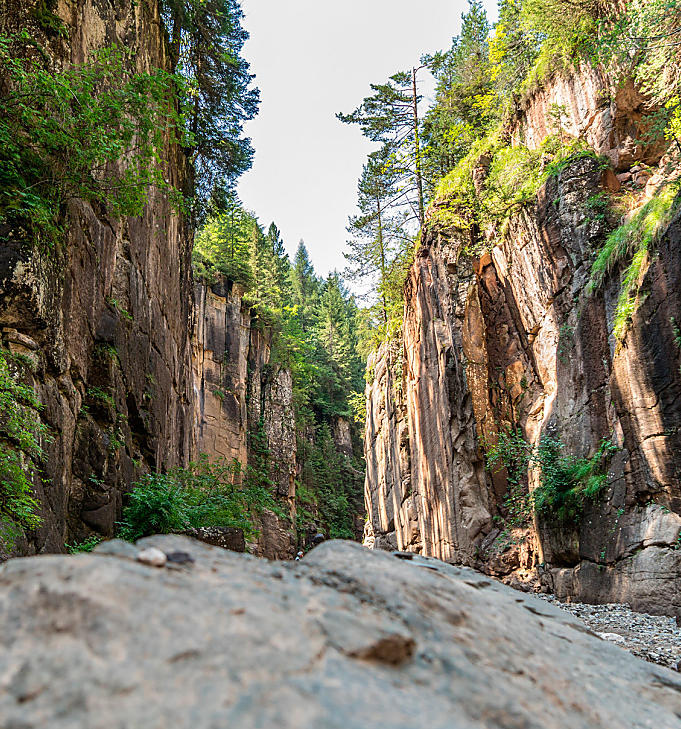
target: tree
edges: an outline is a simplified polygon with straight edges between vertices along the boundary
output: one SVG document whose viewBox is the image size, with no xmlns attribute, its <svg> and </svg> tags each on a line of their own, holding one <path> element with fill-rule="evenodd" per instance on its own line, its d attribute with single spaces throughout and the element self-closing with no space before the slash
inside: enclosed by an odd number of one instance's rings
<svg viewBox="0 0 681 729">
<path fill-rule="evenodd" d="M 253 215 L 247 212 L 242 206 L 236 195 L 232 194 L 227 199 L 224 212 L 212 217 L 196 235 L 193 256 L 195 267 L 199 275 L 210 275 L 210 270 L 216 270 L 231 280 L 240 283 L 249 289 L 253 286 L 253 271 L 251 263 L 250 244 L 253 228 L 257 223 Z"/>
<path fill-rule="evenodd" d="M 426 165 L 431 186 L 451 169 L 465 155 L 472 144 L 490 125 L 494 118 L 497 107 L 495 90 L 490 67 L 488 40 L 490 25 L 480 0 L 469 0 L 469 10 L 462 15 L 461 34 L 453 39 L 451 48 L 446 53 L 437 53 L 424 59 L 437 81 L 436 102 L 425 118 L 424 129 Z"/>
<path fill-rule="evenodd" d="M 237 177 L 251 166 L 253 152 L 249 139 L 243 136 L 243 123 L 253 118 L 258 111 L 259 91 L 251 85 L 254 77 L 249 73 L 249 65 L 240 54 L 248 35 L 241 25 L 243 14 L 238 0 L 164 0 L 162 14 L 170 39 L 172 69 L 184 79 L 186 88 L 183 98 L 189 140 L 187 150 L 194 169 L 194 222 L 203 220 L 210 200 L 219 208 L 227 199 Z"/>
<path fill-rule="evenodd" d="M 301 326 L 303 332 L 309 331 L 314 321 L 315 315 L 314 310 L 318 301 L 319 289 L 319 284 L 304 243 L 301 239 L 298 247 L 291 270 L 291 281 L 293 292 L 293 300 Z"/>
<path fill-rule="evenodd" d="M 406 193 L 403 201 L 411 207 L 421 227 L 424 223 L 424 201 L 421 159 L 418 106 L 421 99 L 417 92 L 416 80 L 417 68 L 409 72 L 402 72 L 395 74 L 384 84 L 371 84 L 371 88 L 375 93 L 371 96 L 365 98 L 360 106 L 350 114 L 337 113 L 337 118 L 344 123 L 359 125 L 364 135 L 372 141 L 381 143 L 386 165 L 390 164 L 393 169 L 394 179 L 398 181 Z"/>
<path fill-rule="evenodd" d="M 290 277 L 290 271 L 291 265 L 282 240 L 280 231 L 273 221 L 268 228 L 267 237 L 268 245 L 272 255 L 272 262 L 274 269 L 273 273 L 277 292 L 277 298 L 279 309 L 291 303 L 292 295 L 292 289 Z"/>
<path fill-rule="evenodd" d="M 387 158 L 387 150 L 382 148 L 369 156 L 358 184 L 358 204 L 361 214 L 350 218 L 348 229 L 352 236 L 348 243 L 348 252 L 344 253 L 349 265 L 346 269 L 346 275 L 350 278 L 368 280 L 374 284 L 378 295 L 383 325 L 387 324 L 391 307 L 385 285 L 396 257 L 410 245 L 410 238 L 404 232 L 401 218 L 396 214 L 394 209 L 402 194 L 398 189 L 393 169 Z"/>
</svg>

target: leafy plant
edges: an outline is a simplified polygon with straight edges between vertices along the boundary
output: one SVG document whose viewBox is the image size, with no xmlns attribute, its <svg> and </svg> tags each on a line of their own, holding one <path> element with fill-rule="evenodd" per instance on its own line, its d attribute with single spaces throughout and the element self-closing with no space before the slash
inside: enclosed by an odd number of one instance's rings
<svg viewBox="0 0 681 729">
<path fill-rule="evenodd" d="M 96 535 L 91 535 L 82 541 L 71 544 L 65 544 L 67 551 L 71 554 L 88 553 L 93 551 L 95 547 L 103 541 L 103 537 Z"/>
<path fill-rule="evenodd" d="M 34 494 L 32 480 L 39 471 L 39 465 L 43 455 L 43 445 L 49 438 L 47 426 L 40 421 L 39 414 L 43 407 L 31 387 L 21 382 L 21 367 L 10 352 L 0 348 L 0 542 L 11 548 L 22 529 L 36 529 L 42 521 L 38 513 L 40 506 Z"/>
<path fill-rule="evenodd" d="M 266 508 L 280 512 L 261 474 L 252 468 L 243 469 L 236 459 L 230 463 L 222 459 L 212 463 L 203 453 L 197 461 L 184 468 L 175 468 L 164 474 L 156 473 L 147 475 L 135 483 L 124 511 L 118 534 L 123 538 L 132 541 L 156 533 L 168 533 L 206 526 L 225 526 L 242 528 L 248 537 L 255 534 L 254 517 Z"/>
<path fill-rule="evenodd" d="M 526 441 L 518 429 L 499 433 L 497 444 L 487 449 L 487 467 L 496 472 L 506 468 L 509 487 L 509 492 L 503 504 L 508 513 L 507 522 L 511 527 L 527 526 L 533 511 L 551 521 L 565 522 L 578 521 L 586 503 L 597 498 L 608 483 L 606 468 L 610 457 L 619 449 L 609 440 L 603 439 L 594 454 L 588 458 L 578 458 L 565 453 L 565 446 L 560 439 L 548 434 L 542 435 L 537 446 Z M 528 473 L 534 469 L 539 473 L 539 484 L 531 493 L 527 487 Z"/>
<path fill-rule="evenodd" d="M 621 286 L 616 311 L 613 331 L 616 338 L 622 339 L 626 333 L 628 323 L 637 306 L 637 293 L 644 264 L 652 248 L 666 228 L 681 204 L 678 184 L 669 183 L 661 188 L 652 199 L 641 208 L 631 219 L 620 226 L 609 235 L 592 265 L 591 272 L 590 291 L 596 291 L 601 287 L 607 275 L 620 261 L 629 258 L 629 262 L 622 274 Z"/>
<path fill-rule="evenodd" d="M 181 195 L 166 181 L 161 154 L 165 146 L 184 139 L 181 115 L 173 101 L 181 80 L 159 69 L 145 74 L 128 70 L 134 66 L 131 51 L 113 47 L 92 52 L 86 62 L 55 71 L 26 31 L 10 36 L 0 34 L 0 76 L 3 80 L 3 102 L 0 114 L 0 222 L 24 231 L 41 245 L 50 247 L 62 239 L 66 203 L 76 198 L 106 205 L 112 214 L 137 215 L 141 213 L 151 186 L 165 190 L 178 205 L 181 201 Z"/>
<path fill-rule="evenodd" d="M 534 457 L 535 464 L 541 469 L 540 484 L 532 493 L 534 507 L 538 514 L 548 517 L 555 517 L 561 521 L 576 521 L 580 517 L 586 502 L 597 498 L 608 483 L 607 466 L 609 459 L 618 449 L 610 440 L 603 439 L 594 454 L 589 458 L 575 458 L 572 454 L 564 454 L 564 444 L 558 439 L 547 436 L 541 438 Z"/>
</svg>

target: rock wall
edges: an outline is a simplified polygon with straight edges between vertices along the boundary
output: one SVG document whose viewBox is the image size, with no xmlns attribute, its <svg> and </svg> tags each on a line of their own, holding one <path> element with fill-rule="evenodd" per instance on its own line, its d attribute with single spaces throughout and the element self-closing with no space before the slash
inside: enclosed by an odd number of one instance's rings
<svg viewBox="0 0 681 729">
<path fill-rule="evenodd" d="M 407 407 L 397 408 L 389 395 L 395 365 L 383 348 L 374 361 L 376 376 L 368 391 L 366 500 L 371 522 L 367 530 L 377 546 L 390 545 L 482 568 L 493 574 L 584 601 L 623 601 L 650 612 L 681 614 L 681 534 L 680 350 L 675 337 L 675 323 L 681 315 L 681 216 L 677 215 L 643 268 L 638 308 L 621 343 L 615 340 L 612 330 L 622 268 L 611 272 L 602 291 L 592 294 L 587 289 L 591 264 L 608 231 L 608 221 L 594 215 L 589 202 L 615 178 L 591 157 L 576 160 L 544 185 L 535 202 L 513 216 L 491 252 L 477 258 L 468 254 L 471 233 L 434 224 L 427 226 L 405 289 L 403 401 Z M 517 538 L 523 546 L 504 551 L 496 548 L 508 485 L 504 473 L 491 474 L 484 469 L 484 445 L 494 442 L 499 427 L 519 426 L 529 442 L 536 443 L 543 432 L 559 434 L 568 452 L 582 458 L 593 454 L 602 438 L 612 438 L 621 449 L 609 464 L 609 482 L 605 497 L 588 506 L 578 525 L 538 523 Z M 614 124 L 600 123 L 603 134 L 592 142 L 619 170 L 625 163 L 626 142 L 612 131 L 630 112 L 628 106 L 593 109 L 607 88 L 577 95 L 579 78 L 570 87 L 561 79 L 552 93 L 565 93 L 584 119 L 604 115 Z M 552 87 L 538 95 L 538 109 L 529 103 L 519 126 L 526 138 L 543 133 L 539 123 Z M 406 442 L 409 457 L 399 455 Z M 649 158 L 659 162 L 660 150 Z"/>
<path fill-rule="evenodd" d="M 186 462 L 191 451 L 193 406 L 190 351 L 191 309 L 190 239 L 181 216 L 175 213 L 160 193 L 152 192 L 141 218 L 115 219 L 103 209 L 76 201 L 69 203 L 70 226 L 63 246 L 49 250 L 35 250 L 33 242 L 14 235 L 0 253 L 0 324 L 2 344 L 34 361 L 22 375 L 35 389 L 45 408 L 42 416 L 54 439 L 46 446 L 47 455 L 36 491 L 43 507 L 43 525 L 19 547 L 23 552 L 61 550 L 65 541 L 76 541 L 93 531 L 109 537 L 120 514 L 122 496 L 136 477 L 149 470 Z M 169 68 L 156 3 L 119 2 L 114 5 L 86 0 L 58 3 L 56 10 L 68 30 L 68 37 L 45 39 L 45 46 L 59 63 L 81 62 L 92 49 L 115 43 L 131 51 L 139 69 Z M 2 10 L 4 30 L 34 26 L 29 7 L 9 2 Z M 164 151 L 170 180 L 181 187 L 185 178 L 184 159 L 176 148 Z"/>
<path fill-rule="evenodd" d="M 245 468 L 263 458 L 267 461 L 274 494 L 288 518 L 282 518 L 268 511 L 263 514 L 258 527 L 260 535 L 256 543 L 250 546 L 254 553 L 271 558 L 292 558 L 295 553 L 295 502 L 296 438 L 291 373 L 270 362 L 270 333 L 258 327 L 258 323 L 252 320 L 250 307 L 243 301 L 244 290 L 238 285 L 220 278 L 214 284 L 196 283 L 194 292 L 196 325 L 192 346 L 193 352 L 195 407 L 194 420 L 194 454 L 205 453 L 212 458 L 236 459 Z"/>
</svg>

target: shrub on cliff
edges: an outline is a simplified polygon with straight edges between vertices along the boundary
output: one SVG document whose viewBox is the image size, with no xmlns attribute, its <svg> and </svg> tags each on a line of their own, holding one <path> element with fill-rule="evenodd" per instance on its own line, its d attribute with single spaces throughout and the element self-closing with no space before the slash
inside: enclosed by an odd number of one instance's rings
<svg viewBox="0 0 681 729">
<path fill-rule="evenodd" d="M 487 448 L 487 464 L 489 469 L 495 472 L 505 469 L 508 483 L 508 491 L 504 503 L 507 527 L 512 528 L 527 527 L 533 511 L 548 521 L 578 521 L 586 504 L 599 496 L 608 483 L 607 466 L 609 459 L 618 449 L 609 439 L 603 439 L 592 456 L 579 458 L 565 451 L 565 446 L 560 438 L 550 433 L 542 435 L 538 444 L 534 445 L 527 442 L 519 430 L 499 432 L 497 443 Z M 533 470 L 538 473 L 539 483 L 532 491 L 528 491 L 528 474 Z"/>
<path fill-rule="evenodd" d="M 255 534 L 253 518 L 265 508 L 279 511 L 267 487 L 269 484 L 260 472 L 248 468 L 243 470 L 238 461 L 227 462 L 224 458 L 212 463 L 202 454 L 197 462 L 192 463 L 186 468 L 175 468 L 163 474 L 158 473 L 146 475 L 135 484 L 123 513 L 118 536 L 131 541 L 156 533 L 171 533 L 193 528 L 214 526 L 242 528 L 247 536 Z"/>
<path fill-rule="evenodd" d="M 132 73 L 133 60 L 129 52 L 116 48 L 106 48 L 93 52 L 86 62 L 56 71 L 45 53 L 27 32 L 11 35 L 0 35 L 0 82 L 3 88 L 3 102 L 0 112 L 0 223 L 5 229 L 2 237 L 9 237 L 12 230 L 24 230 L 34 241 L 48 247 L 61 238 L 66 204 L 75 198 L 106 206 L 112 214 L 141 215 L 151 185 L 166 190 L 178 203 L 182 196 L 166 181 L 160 154 L 166 145 L 182 139 L 182 115 L 172 102 L 181 80 L 161 70 L 145 73 Z"/>
<path fill-rule="evenodd" d="M 627 221 L 610 233 L 592 265 L 591 273 L 590 290 L 595 291 L 601 287 L 608 273 L 619 263 L 629 260 L 622 273 L 620 290 L 613 327 L 614 336 L 620 341 L 625 336 L 629 322 L 637 307 L 639 287 L 653 248 L 681 206 L 680 186 L 678 182 L 671 182 L 661 187 L 652 199 L 642 206 L 640 210 Z"/>
</svg>

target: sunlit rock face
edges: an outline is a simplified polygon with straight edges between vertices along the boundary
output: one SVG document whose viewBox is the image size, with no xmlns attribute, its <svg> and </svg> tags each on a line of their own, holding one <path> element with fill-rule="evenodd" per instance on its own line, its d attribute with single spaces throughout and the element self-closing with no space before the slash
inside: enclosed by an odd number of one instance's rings
<svg viewBox="0 0 681 729">
<path fill-rule="evenodd" d="M 252 320 L 250 307 L 243 301 L 244 291 L 239 285 L 219 278 L 213 285 L 197 281 L 195 288 L 195 333 L 192 341 L 195 401 L 195 453 L 205 453 L 212 460 L 238 461 L 244 469 L 258 459 L 257 449 L 265 446 L 273 494 L 289 517 L 295 517 L 296 439 L 291 372 L 271 362 L 270 333 Z M 249 546 L 255 554 L 274 559 L 292 558 L 296 552 L 295 535 L 290 520 L 267 511 L 259 518 L 257 542 Z"/>
<path fill-rule="evenodd" d="M 193 411 L 190 339 L 192 300 L 190 261 L 191 242 L 183 219 L 160 193 L 152 191 L 141 218 L 116 219 L 101 208 L 76 201 L 69 202 L 69 224 L 64 244 L 40 251 L 18 232 L 0 254 L 0 327 L 4 346 L 34 361 L 22 376 L 34 387 L 45 408 L 41 415 L 53 436 L 36 490 L 42 505 L 43 526 L 17 547 L 24 552 L 61 550 L 65 541 L 77 541 L 93 531 L 110 536 L 119 517 L 123 494 L 142 473 L 188 462 L 191 451 Z M 59 63 L 81 63 L 93 49 L 114 45 L 131 50 L 139 69 L 169 68 L 156 4 L 121 1 L 114 4 L 79 0 L 70 4 L 58 3 L 56 10 L 69 32 L 63 37 L 43 38 L 46 51 Z M 33 26 L 32 5 L 10 2 L 3 7 L 3 33 Z M 177 149 L 163 149 L 168 179 L 182 188 L 186 174 L 183 157 Z"/>
<path fill-rule="evenodd" d="M 388 545 L 479 567 L 526 588 L 551 590 L 586 601 L 624 601 L 649 612 L 681 613 L 681 552 L 678 548 L 681 525 L 681 396 L 680 351 L 675 335 L 675 321 L 681 321 L 681 217 L 676 216 L 643 266 L 637 307 L 621 340 L 612 335 L 623 266 L 613 269 L 598 293 L 588 290 L 591 265 L 609 230 L 608 221 L 592 214 L 589 201 L 613 183 L 614 174 L 591 158 L 574 160 L 540 190 L 535 202 L 516 212 L 483 256 L 470 255 L 470 233 L 437 223 L 437 201 L 406 284 L 402 351 L 388 361 L 386 347 L 378 352 L 373 363 L 375 379 L 368 389 L 366 501 L 371 523 L 366 529 L 375 546 Z M 499 553 L 499 522 L 508 488 L 504 473 L 491 474 L 484 466 L 485 444 L 494 443 L 497 431 L 518 426 L 528 441 L 535 444 L 543 433 L 557 434 L 574 457 L 591 456 L 603 438 L 611 438 L 621 449 L 609 463 L 609 485 L 602 498 L 588 506 L 578 525 L 540 522 L 513 536 L 516 544 Z M 610 120 L 593 131 L 592 144 L 620 169 L 626 145 L 617 129 L 640 127 L 640 117 L 631 110 L 633 90 L 627 91 L 621 105 L 599 106 L 598 77 L 586 75 L 583 87 L 579 78 L 556 80 L 554 87 L 537 93 L 519 113 L 516 132 L 528 142 L 546 132 L 540 123 L 552 94 L 563 99 L 576 129 L 600 113 Z M 390 397 L 390 385 L 398 369 L 402 380 L 399 398 Z M 661 150 L 648 150 L 651 162 L 659 161 Z"/>
<path fill-rule="evenodd" d="M 680 674 L 641 660 L 590 632 L 577 618 L 533 596 L 517 592 L 474 571 L 418 556 L 410 560 L 348 542 L 326 542 L 298 562 L 274 563 L 216 548 L 177 535 L 144 539 L 136 546 L 115 541 L 101 545 L 94 554 L 13 560 L 0 567 L 0 715 L 5 726 L 83 729 L 168 727 L 179 729 L 237 726 L 246 729 L 365 729 L 369 726 L 413 729 L 415 722 L 438 729 L 521 729 L 610 729 L 618 726 L 679 728 Z"/>
</svg>

